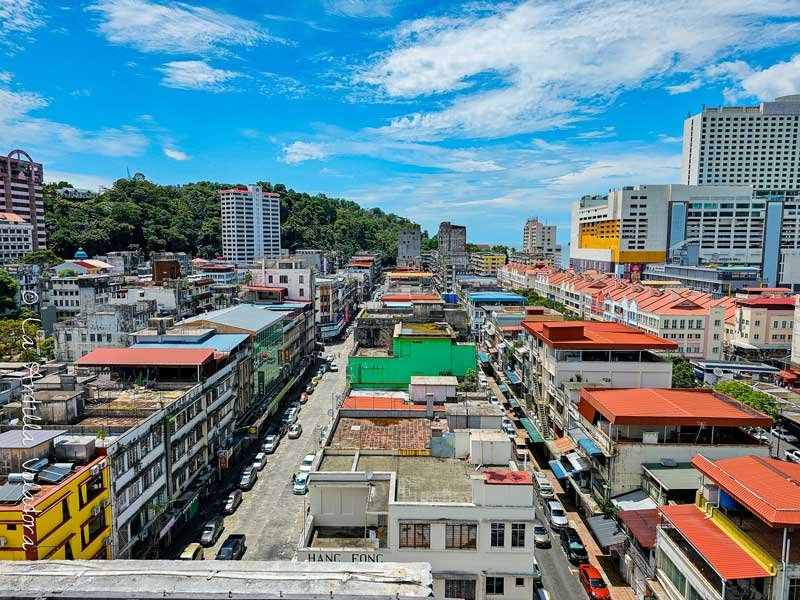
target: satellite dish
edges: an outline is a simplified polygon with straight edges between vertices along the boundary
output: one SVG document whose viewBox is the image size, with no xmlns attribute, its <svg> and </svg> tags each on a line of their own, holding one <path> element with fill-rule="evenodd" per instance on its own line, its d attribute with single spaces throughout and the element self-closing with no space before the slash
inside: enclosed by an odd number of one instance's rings
<svg viewBox="0 0 800 600">
<path fill-rule="evenodd" d="M 374 474 L 372 470 L 367 470 L 365 473 L 366 479 L 369 481 L 371 481 L 373 477 Z"/>
</svg>

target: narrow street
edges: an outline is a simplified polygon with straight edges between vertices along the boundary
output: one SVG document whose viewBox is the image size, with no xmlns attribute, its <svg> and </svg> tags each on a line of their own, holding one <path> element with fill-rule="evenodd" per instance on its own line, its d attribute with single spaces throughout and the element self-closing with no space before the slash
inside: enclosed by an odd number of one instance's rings
<svg viewBox="0 0 800 600">
<path fill-rule="evenodd" d="M 330 421 L 329 412 L 334 404 L 335 396 L 343 393 L 346 379 L 347 357 L 352 348 L 352 335 L 344 343 L 326 344 L 325 354 L 332 353 L 339 368 L 338 372 L 327 371 L 300 412 L 298 422 L 302 425 L 303 431 L 299 439 L 292 440 L 285 435 L 275 453 L 267 456 L 267 465 L 259 472 L 257 481 L 252 490 L 243 492 L 243 500 L 235 513 L 224 517 L 225 529 L 215 545 L 204 550 L 205 559 L 213 559 L 227 536 L 231 534 L 245 534 L 247 549 L 243 560 L 291 560 L 301 533 L 305 496 L 292 494 L 292 474 L 298 473 L 298 468 L 305 455 L 316 453 L 319 448 L 320 434 Z M 260 441 L 250 450 L 250 460 L 260 449 Z M 236 482 L 244 465 L 252 463 L 248 460 L 242 462 L 236 471 Z M 221 489 L 219 498 L 215 499 L 217 506 L 226 497 Z M 297 400 L 296 395 L 286 399 L 286 403 Z M 211 514 L 219 514 L 219 509 L 216 505 Z M 196 538 L 186 542 L 199 541 L 199 532 Z"/>
</svg>

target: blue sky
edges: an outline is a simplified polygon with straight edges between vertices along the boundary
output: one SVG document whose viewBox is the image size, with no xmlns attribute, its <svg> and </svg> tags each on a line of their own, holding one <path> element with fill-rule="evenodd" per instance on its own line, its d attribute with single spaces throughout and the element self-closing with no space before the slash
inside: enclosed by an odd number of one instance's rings
<svg viewBox="0 0 800 600">
<path fill-rule="evenodd" d="M 522 221 L 529 215 L 559 225 L 559 238 L 567 241 L 570 203 L 584 193 L 602 193 L 619 185 L 678 181 L 683 118 L 707 105 L 750 103 L 800 91 L 800 2 L 785 0 L 617 0 L 577 2 L 440 2 L 417 0 L 226 0 L 182 2 L 147 0 L 4 0 L 0 5 L 0 152 L 22 147 L 44 164 L 47 180 L 68 179 L 80 187 L 95 187 L 139 170 L 159 183 L 180 183 L 204 179 L 243 183 L 269 179 L 300 190 L 343 197 L 410 217 L 432 231 L 442 219 L 466 225 L 470 241 L 520 245 Z"/>
</svg>

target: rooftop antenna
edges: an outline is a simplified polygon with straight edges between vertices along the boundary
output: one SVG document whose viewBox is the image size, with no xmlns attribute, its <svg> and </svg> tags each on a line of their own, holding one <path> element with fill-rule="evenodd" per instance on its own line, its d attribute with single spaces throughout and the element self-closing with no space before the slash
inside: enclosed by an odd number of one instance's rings
<svg viewBox="0 0 800 600">
<path fill-rule="evenodd" d="M 127 175 L 127 179 L 130 180 L 131 178 L 129 167 L 126 167 Z"/>
</svg>

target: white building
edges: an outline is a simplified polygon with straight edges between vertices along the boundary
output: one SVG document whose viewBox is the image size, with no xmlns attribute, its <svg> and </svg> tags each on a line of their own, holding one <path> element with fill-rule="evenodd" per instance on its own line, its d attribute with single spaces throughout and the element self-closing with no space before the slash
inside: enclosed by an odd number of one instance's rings
<svg viewBox="0 0 800 600">
<path fill-rule="evenodd" d="M 246 263 L 263 256 L 271 257 L 280 256 L 280 197 L 278 193 L 264 191 L 260 186 L 238 186 L 220 191 L 222 228 L 223 253 L 228 260 L 238 263 Z"/>
<path fill-rule="evenodd" d="M 276 287 L 286 288 L 286 299 L 314 302 L 316 269 L 308 265 L 305 256 L 289 255 L 278 258 L 264 258 L 257 262 L 258 266 L 248 270 L 250 277 L 249 284 L 253 286 Z"/>
<path fill-rule="evenodd" d="M 700 113 L 687 118 L 684 123 L 681 183 L 692 185 L 727 184 L 752 184 L 756 189 L 783 190 L 800 188 L 800 163 L 797 146 L 800 129 L 800 95 L 778 97 L 772 102 L 762 102 L 759 106 L 706 108 Z"/>
<path fill-rule="evenodd" d="M 550 264 L 557 266 L 560 264 L 561 246 L 557 244 L 556 239 L 557 229 L 555 225 L 546 225 L 541 222 L 535 217 L 527 220 L 523 228 L 523 236 L 522 253 L 533 257 L 537 257 L 537 260 L 544 260 Z"/>
<path fill-rule="evenodd" d="M 397 262 L 397 266 L 414 267 L 421 267 L 421 232 L 419 226 L 402 229 L 398 232 L 398 239 Z"/>
<path fill-rule="evenodd" d="M 87 274 L 85 275 L 70 275 L 45 277 L 41 278 L 42 289 L 41 302 L 42 309 L 54 305 L 58 320 L 72 318 L 95 311 L 99 305 L 107 305 L 122 287 L 122 277 L 118 275 L 98 274 Z"/>
<path fill-rule="evenodd" d="M 495 597 L 530 600 L 540 575 L 533 553 L 533 529 L 535 496 L 530 473 L 508 469 L 512 444 L 502 431 L 462 430 L 452 433 L 455 457 L 407 455 L 390 450 L 357 453 L 327 450 L 309 480 L 309 514 L 298 552 L 298 560 L 313 562 L 430 562 L 436 597 L 481 599 Z"/>
<path fill-rule="evenodd" d="M 22 217 L 14 213 L 6 212 L 0 212 L 0 265 L 13 262 L 32 251 L 33 243 L 33 227 Z"/>
</svg>

